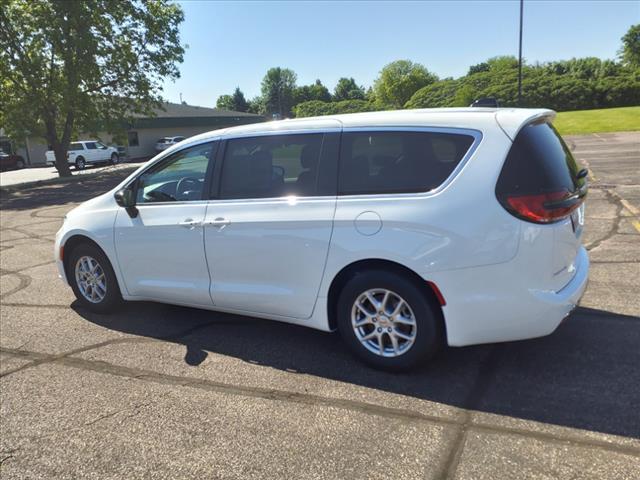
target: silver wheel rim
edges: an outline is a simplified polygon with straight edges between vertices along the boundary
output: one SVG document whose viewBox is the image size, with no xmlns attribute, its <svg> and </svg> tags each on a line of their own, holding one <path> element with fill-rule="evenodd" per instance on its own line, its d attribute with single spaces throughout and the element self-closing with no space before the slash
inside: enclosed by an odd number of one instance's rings
<svg viewBox="0 0 640 480">
<path fill-rule="evenodd" d="M 353 305 L 351 315 L 352 327 L 356 337 L 365 348 L 376 355 L 384 357 L 397 357 L 406 353 L 412 346 L 415 340 L 417 329 L 414 313 L 409 305 L 399 294 L 386 289 L 379 288 L 367 290 L 358 296 Z"/>
<path fill-rule="evenodd" d="M 104 271 L 100 264 L 93 258 L 89 256 L 83 256 L 78 259 L 75 268 L 75 277 L 76 283 L 80 292 L 84 298 L 92 303 L 100 303 L 105 297 L 107 291 L 106 278 Z"/>
</svg>

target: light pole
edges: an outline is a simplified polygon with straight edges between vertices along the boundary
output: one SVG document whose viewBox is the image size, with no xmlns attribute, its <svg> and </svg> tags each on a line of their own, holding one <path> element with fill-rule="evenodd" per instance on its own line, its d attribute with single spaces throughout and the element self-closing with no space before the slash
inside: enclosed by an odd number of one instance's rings
<svg viewBox="0 0 640 480">
<path fill-rule="evenodd" d="M 520 12 L 519 35 L 519 50 L 518 73 L 518 106 L 521 106 L 522 94 L 522 44 L 523 22 L 523 8 L 524 0 L 520 0 Z"/>
</svg>

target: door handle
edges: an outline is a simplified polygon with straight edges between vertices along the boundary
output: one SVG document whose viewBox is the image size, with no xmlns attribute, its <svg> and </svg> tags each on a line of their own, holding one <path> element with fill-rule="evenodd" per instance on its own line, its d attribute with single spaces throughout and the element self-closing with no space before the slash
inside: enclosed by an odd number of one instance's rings
<svg viewBox="0 0 640 480">
<path fill-rule="evenodd" d="M 210 225 L 211 226 L 220 226 L 218 227 L 229 225 L 231 222 L 227 219 L 223 217 L 218 217 L 213 220 L 209 221 L 205 221 L 204 224 L 206 226 Z"/>
<path fill-rule="evenodd" d="M 188 228 L 191 230 L 198 226 L 202 226 L 202 222 L 193 220 L 194 219 L 188 218 L 183 221 L 178 223 L 178 225 L 183 227 Z"/>
</svg>

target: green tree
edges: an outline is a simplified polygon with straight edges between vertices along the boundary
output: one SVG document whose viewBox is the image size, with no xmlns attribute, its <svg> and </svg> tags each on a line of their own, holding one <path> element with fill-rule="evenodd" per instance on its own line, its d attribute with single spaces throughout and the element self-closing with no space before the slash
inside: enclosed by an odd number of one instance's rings
<svg viewBox="0 0 640 480">
<path fill-rule="evenodd" d="M 364 87 L 358 85 L 352 77 L 348 78 L 342 76 L 338 81 L 334 89 L 333 100 L 337 102 L 345 100 L 365 100 L 365 92 Z"/>
<path fill-rule="evenodd" d="M 296 87 L 294 91 L 294 104 L 317 100 L 320 101 L 327 102 L 331 101 L 331 95 L 329 91 L 318 78 L 314 84 Z"/>
<path fill-rule="evenodd" d="M 233 102 L 233 111 L 244 112 L 248 112 L 249 104 L 246 99 L 243 93 L 238 86 L 235 88 L 232 98 Z"/>
<path fill-rule="evenodd" d="M 375 105 L 365 100 L 345 100 L 338 102 L 327 102 L 315 100 L 304 102 L 297 105 L 293 108 L 296 117 L 305 117 L 329 115 L 348 113 L 353 113 L 371 111 L 375 110 Z"/>
<path fill-rule="evenodd" d="M 249 103 L 245 98 L 243 93 L 238 86 L 232 95 L 221 95 L 218 99 L 216 103 L 216 108 L 232 111 L 243 112 L 247 112 L 249 109 Z"/>
<path fill-rule="evenodd" d="M 226 95 L 223 95 L 219 96 L 216 102 L 216 107 L 220 109 L 227 110 L 233 110 L 233 99 L 232 95 L 224 94 Z"/>
<path fill-rule="evenodd" d="M 262 100 L 265 112 L 268 115 L 278 114 L 282 118 L 290 116 L 292 108 L 294 104 L 294 93 L 296 86 L 297 75 L 292 70 L 279 67 L 275 67 L 268 70 L 261 84 Z"/>
<path fill-rule="evenodd" d="M 380 103 L 382 107 L 398 108 L 402 108 L 415 92 L 428 85 L 438 80 L 437 76 L 431 73 L 422 65 L 406 60 L 398 60 L 387 65 L 382 69 L 379 76 L 374 83 L 374 92 L 376 101 Z"/>
<path fill-rule="evenodd" d="M 0 104 L 2 108 L 0 121 L 11 134 L 22 136 L 26 130 L 43 136 L 54 149 L 57 169 L 62 177 L 71 175 L 66 157 L 70 140 L 80 131 L 95 132 L 98 127 L 113 131 L 127 119 L 138 113 L 151 114 L 153 108 L 161 105 L 160 91 L 163 78 L 179 78 L 178 64 L 183 58 L 184 49 L 179 40 L 179 26 L 184 17 L 181 7 L 166 0 L 136 0 L 124 2 L 109 0 L 75 1 L 54 0 L 0 0 Z"/>
<path fill-rule="evenodd" d="M 405 108 L 426 108 L 449 107 L 454 106 L 455 102 L 456 94 L 460 88 L 459 82 L 452 79 L 446 79 L 426 86 L 417 91 L 405 105 Z"/>
<path fill-rule="evenodd" d="M 640 67 L 640 24 L 636 24 L 631 26 L 624 36 L 621 39 L 623 44 L 619 53 L 622 63 L 628 66 L 635 67 Z"/>
</svg>

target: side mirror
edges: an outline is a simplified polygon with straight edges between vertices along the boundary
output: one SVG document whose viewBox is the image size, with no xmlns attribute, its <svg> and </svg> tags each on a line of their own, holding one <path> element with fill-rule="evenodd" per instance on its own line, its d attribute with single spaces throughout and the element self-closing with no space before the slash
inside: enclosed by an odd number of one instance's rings
<svg viewBox="0 0 640 480">
<path fill-rule="evenodd" d="M 136 207 L 136 201 L 135 190 L 130 187 L 126 187 L 116 192 L 114 195 L 116 202 L 119 206 L 125 208 L 130 217 L 133 218 L 137 217 L 138 213 L 138 209 Z"/>
</svg>

